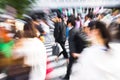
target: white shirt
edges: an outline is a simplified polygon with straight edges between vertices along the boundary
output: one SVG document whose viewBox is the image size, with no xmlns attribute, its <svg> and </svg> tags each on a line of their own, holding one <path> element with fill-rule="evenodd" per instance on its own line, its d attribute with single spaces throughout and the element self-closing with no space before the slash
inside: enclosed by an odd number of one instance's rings
<svg viewBox="0 0 120 80">
<path fill-rule="evenodd" d="M 21 45 L 23 45 L 19 47 L 14 49 L 13 52 L 16 56 L 17 54 L 17 57 L 19 57 L 23 56 L 24 58 L 24 64 L 28 65 L 32 67 L 32 69 L 30 73 L 30 79 L 28 80 L 44 80 L 46 75 L 46 64 L 47 58 L 46 60 L 47 55 L 46 54 L 46 50 L 44 44 L 37 38 L 26 38 L 28 39 L 24 39 L 20 40 L 22 41 Z"/>
<path fill-rule="evenodd" d="M 70 80 L 120 80 L 120 61 L 119 63 L 120 59 L 120 50 L 117 48 L 115 47 L 119 47 L 120 49 L 120 44 L 111 44 L 110 47 L 111 45 L 111 50 L 107 51 L 105 51 L 106 49 L 104 46 L 96 45 L 90 47 L 85 49 L 82 53 L 78 60 L 78 63 L 74 64 L 72 70 L 73 68 L 72 72 L 73 71 L 70 77 Z"/>
</svg>

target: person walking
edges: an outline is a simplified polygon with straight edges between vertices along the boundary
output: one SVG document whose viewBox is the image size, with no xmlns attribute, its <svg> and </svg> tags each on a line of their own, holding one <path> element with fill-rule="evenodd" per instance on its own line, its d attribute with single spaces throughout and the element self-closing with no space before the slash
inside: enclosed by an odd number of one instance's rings
<svg viewBox="0 0 120 80">
<path fill-rule="evenodd" d="M 16 59 L 23 57 L 24 59 L 24 61 L 23 66 L 27 66 L 31 67 L 29 75 L 29 79 L 26 80 L 45 80 L 46 74 L 46 61 L 47 61 L 46 57 L 47 57 L 46 53 L 46 49 L 44 45 L 41 40 L 38 39 L 37 32 L 36 28 L 34 27 L 32 21 L 30 20 L 26 20 L 25 18 L 24 22 L 25 20 L 25 24 L 23 30 L 23 36 L 22 38 L 17 40 L 13 48 L 13 58 Z"/>
<path fill-rule="evenodd" d="M 75 26 L 75 19 L 73 18 L 69 18 L 67 22 L 67 24 L 69 28 L 69 36 L 68 40 L 69 44 L 69 48 L 70 52 L 68 53 L 70 53 L 69 64 L 68 63 L 66 74 L 64 78 L 62 79 L 65 80 L 63 79 L 68 80 L 69 80 L 71 72 L 71 69 L 73 65 L 77 59 L 84 48 L 85 48 L 86 44 L 85 39 L 84 40 L 83 35 L 81 31 L 83 30 L 80 31 L 80 29 L 77 29 Z"/>
<path fill-rule="evenodd" d="M 54 23 L 55 27 L 54 32 L 55 43 L 56 42 L 60 44 L 63 50 L 59 55 L 57 55 L 56 59 L 57 61 L 59 57 L 62 53 L 64 57 L 64 58 L 68 60 L 68 54 L 65 48 L 66 36 L 66 26 L 63 20 L 62 21 L 62 16 L 61 15 L 57 15 L 54 20 L 55 25 Z"/>
<path fill-rule="evenodd" d="M 92 42 L 91 46 L 88 47 L 84 49 L 79 58 L 77 62 L 73 67 L 72 70 L 73 68 L 73 73 L 70 77 L 70 80 L 120 80 L 120 65 L 119 63 L 120 55 L 119 56 L 120 51 L 116 48 L 115 50 L 115 46 L 113 49 L 109 44 L 110 44 L 111 37 L 107 29 L 105 24 L 103 22 L 99 21 L 93 21 L 91 22 L 90 22 L 88 26 L 90 31 L 90 35 L 89 35 L 91 39 L 91 44 Z"/>
</svg>

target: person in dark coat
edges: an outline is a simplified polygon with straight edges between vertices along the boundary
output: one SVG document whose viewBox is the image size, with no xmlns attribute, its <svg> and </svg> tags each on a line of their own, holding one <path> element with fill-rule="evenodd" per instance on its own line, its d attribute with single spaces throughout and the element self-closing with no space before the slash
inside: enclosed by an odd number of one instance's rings
<svg viewBox="0 0 120 80">
<path fill-rule="evenodd" d="M 77 59 L 82 51 L 85 47 L 86 46 L 86 42 L 84 38 L 84 34 L 81 32 L 82 30 L 80 32 L 80 29 L 76 29 L 75 26 L 75 19 L 71 18 L 69 19 L 68 19 L 67 23 L 70 29 L 69 34 L 69 40 L 68 38 L 69 46 L 70 54 L 69 63 L 67 67 L 67 71 L 65 77 L 64 76 L 63 80 L 69 80 L 70 75 L 71 73 L 71 69 L 73 65 L 73 64 Z"/>
<path fill-rule="evenodd" d="M 63 50 L 59 55 L 58 54 L 56 60 L 58 60 L 58 58 L 62 53 L 64 57 L 66 59 L 68 59 L 68 54 L 65 48 L 66 34 L 66 26 L 63 20 L 62 21 L 62 17 L 59 15 L 57 15 L 54 21 L 54 27 L 55 25 L 54 34 L 55 42 L 59 43 L 61 46 Z"/>
</svg>

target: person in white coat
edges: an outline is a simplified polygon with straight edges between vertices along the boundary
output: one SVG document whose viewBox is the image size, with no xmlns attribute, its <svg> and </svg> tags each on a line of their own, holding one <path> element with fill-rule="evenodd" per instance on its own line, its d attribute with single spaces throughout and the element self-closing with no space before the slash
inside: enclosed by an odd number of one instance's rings
<svg viewBox="0 0 120 80">
<path fill-rule="evenodd" d="M 24 65 L 26 66 L 30 66 L 31 68 L 29 75 L 29 80 L 45 80 L 46 74 L 46 57 L 47 57 L 46 53 L 46 49 L 43 43 L 37 38 L 36 29 L 34 29 L 33 24 L 31 22 L 27 21 L 26 20 L 23 32 L 23 38 L 19 39 L 15 44 L 13 50 L 13 56 L 14 58 L 18 58 L 23 57 L 24 59 Z"/>
<path fill-rule="evenodd" d="M 115 46 L 113 49 L 110 45 L 109 47 L 110 37 L 108 31 L 106 28 L 105 24 L 103 22 L 97 21 L 93 21 L 89 23 L 90 35 L 89 35 L 91 39 L 91 44 L 92 42 L 91 46 L 85 49 L 84 50 L 80 56 L 77 62 L 73 67 L 73 72 L 70 77 L 70 80 L 120 80 L 120 62 L 119 64 L 120 56 L 120 50 L 116 50 Z M 119 44 L 118 46 L 120 46 Z"/>
</svg>

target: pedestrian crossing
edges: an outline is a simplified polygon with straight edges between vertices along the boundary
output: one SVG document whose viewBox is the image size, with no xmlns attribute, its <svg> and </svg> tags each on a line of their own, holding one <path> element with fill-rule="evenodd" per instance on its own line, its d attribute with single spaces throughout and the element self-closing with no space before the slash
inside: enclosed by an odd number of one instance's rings
<svg viewBox="0 0 120 80">
<path fill-rule="evenodd" d="M 60 80 L 60 77 L 65 75 L 67 67 L 67 62 L 63 57 L 63 55 L 60 56 L 58 61 L 56 62 L 55 60 L 56 56 L 53 56 L 52 53 L 52 46 L 54 41 L 50 41 L 52 42 L 46 42 L 45 45 L 47 52 L 47 60 L 48 60 L 47 64 L 48 62 L 47 67 L 48 70 L 51 69 L 51 71 L 47 73 L 46 80 Z M 66 41 L 65 47 L 67 51 L 68 53 L 69 51 L 68 41 Z"/>
</svg>

